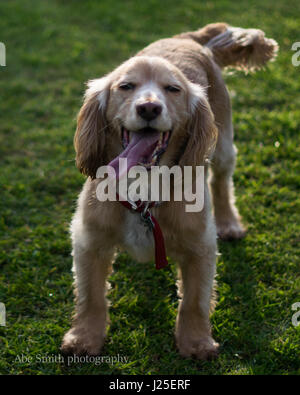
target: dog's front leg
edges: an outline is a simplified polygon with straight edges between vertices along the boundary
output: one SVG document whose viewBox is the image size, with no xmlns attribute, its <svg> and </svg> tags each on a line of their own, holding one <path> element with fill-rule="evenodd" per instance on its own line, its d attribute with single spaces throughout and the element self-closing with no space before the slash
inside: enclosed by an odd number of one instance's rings
<svg viewBox="0 0 300 395">
<path fill-rule="evenodd" d="M 179 272 L 179 294 L 182 298 L 179 304 L 179 308 L 176 325 L 176 335 L 177 345 L 181 355 L 186 357 L 193 356 L 203 360 L 210 359 L 216 357 L 218 353 L 218 345 L 211 336 L 211 330 L 209 318 L 210 309 L 214 301 L 212 296 L 214 280 L 216 253 L 215 248 L 211 248 L 209 252 L 200 256 L 195 254 L 185 254 L 185 259 L 180 261 Z"/>
<path fill-rule="evenodd" d="M 73 266 L 75 281 L 76 310 L 73 322 L 72 328 L 65 334 L 61 348 L 63 353 L 80 355 L 84 354 L 93 355 L 98 355 L 103 345 L 106 332 L 107 315 L 106 286 L 106 279 L 110 271 L 111 266 L 112 254 L 107 252 L 103 253 L 98 250 L 84 249 L 75 244 L 74 249 L 74 259 Z"/>
</svg>

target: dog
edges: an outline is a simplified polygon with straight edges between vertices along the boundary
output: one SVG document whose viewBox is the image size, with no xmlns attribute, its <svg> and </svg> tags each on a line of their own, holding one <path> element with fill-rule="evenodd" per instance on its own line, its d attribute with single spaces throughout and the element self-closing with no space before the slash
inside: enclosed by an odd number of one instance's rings
<svg viewBox="0 0 300 395">
<path fill-rule="evenodd" d="M 141 216 L 132 213 L 118 201 L 98 201 L 96 192 L 100 181 L 97 177 L 97 168 L 110 164 L 116 169 L 117 175 L 121 171 L 115 163 L 116 158 L 125 157 L 134 164 L 138 163 L 147 168 L 152 163 L 169 166 L 205 166 L 204 207 L 200 212 L 187 213 L 184 208 L 184 202 L 171 200 L 151 208 L 151 215 L 156 218 L 163 235 L 166 252 L 178 265 L 178 280 L 179 305 L 175 331 L 176 344 L 181 355 L 185 357 L 193 356 L 202 360 L 210 359 L 218 356 L 218 345 L 213 338 L 209 317 L 215 306 L 215 282 L 217 239 L 230 240 L 243 238 L 246 231 L 234 202 L 234 191 L 232 178 L 236 157 L 236 149 L 233 143 L 233 130 L 230 99 L 222 75 L 222 68 L 231 67 L 249 72 L 257 70 L 276 57 L 278 46 L 275 40 L 266 38 L 262 30 L 231 27 L 225 23 L 214 23 L 195 31 L 160 40 L 151 44 L 104 77 L 90 81 L 79 113 L 74 141 L 77 167 L 84 175 L 88 176 L 78 200 L 78 206 L 71 225 L 73 249 L 73 266 L 76 301 L 76 310 L 71 328 L 64 336 L 61 349 L 64 354 L 99 354 L 104 342 L 108 317 L 108 307 L 106 299 L 107 279 L 111 271 L 116 248 L 125 248 L 138 262 L 154 259 L 153 235 L 149 235 L 141 224 Z M 157 154 L 158 143 L 164 141 L 164 153 Z"/>
</svg>

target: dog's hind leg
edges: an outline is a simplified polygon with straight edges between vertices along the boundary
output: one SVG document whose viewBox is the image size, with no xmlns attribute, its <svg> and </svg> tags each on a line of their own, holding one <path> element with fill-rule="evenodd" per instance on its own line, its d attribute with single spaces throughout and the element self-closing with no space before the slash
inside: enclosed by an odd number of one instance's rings
<svg viewBox="0 0 300 395">
<path fill-rule="evenodd" d="M 236 207 L 235 202 L 233 179 L 232 178 L 235 166 L 237 151 L 233 143 L 233 128 L 231 120 L 231 114 L 229 110 L 222 115 L 226 118 L 222 123 L 218 122 L 219 126 L 219 132 L 218 139 L 214 154 L 211 160 L 211 165 L 212 175 L 210 181 L 211 190 L 218 236 L 224 240 L 230 240 L 243 238 L 246 232 L 241 222 L 240 216 Z"/>
</svg>

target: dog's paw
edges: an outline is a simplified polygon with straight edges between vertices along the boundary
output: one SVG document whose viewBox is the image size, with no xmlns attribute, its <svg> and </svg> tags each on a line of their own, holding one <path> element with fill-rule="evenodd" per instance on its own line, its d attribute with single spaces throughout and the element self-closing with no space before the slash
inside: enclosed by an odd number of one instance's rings
<svg viewBox="0 0 300 395">
<path fill-rule="evenodd" d="M 74 327 L 69 330 L 64 336 L 63 341 L 61 347 L 61 352 L 65 355 L 99 355 L 100 352 L 103 345 L 105 336 L 100 334 L 97 332 L 93 332 L 83 327 Z"/>
<path fill-rule="evenodd" d="M 226 222 L 221 224 L 217 224 L 217 233 L 219 238 L 224 241 L 229 241 L 241 239 L 246 236 L 246 230 L 242 224 L 238 221 L 232 221 L 230 222 Z"/>
<path fill-rule="evenodd" d="M 215 342 L 213 338 L 209 336 L 204 337 L 197 339 L 192 340 L 187 338 L 186 337 L 177 341 L 177 345 L 181 356 L 186 357 L 190 357 L 194 356 L 201 360 L 211 360 L 217 358 L 218 354 L 219 344 Z"/>
</svg>

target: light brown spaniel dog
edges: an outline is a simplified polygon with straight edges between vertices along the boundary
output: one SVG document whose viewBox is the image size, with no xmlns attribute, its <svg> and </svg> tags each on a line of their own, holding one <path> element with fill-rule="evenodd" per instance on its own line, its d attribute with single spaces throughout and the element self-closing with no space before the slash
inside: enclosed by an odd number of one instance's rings
<svg viewBox="0 0 300 395">
<path fill-rule="evenodd" d="M 180 300 L 176 326 L 176 342 L 181 355 L 207 359 L 217 356 L 218 345 L 212 337 L 209 316 L 215 305 L 214 291 L 217 244 L 217 235 L 225 240 L 242 238 L 245 234 L 234 200 L 232 176 L 235 164 L 236 150 L 233 143 L 233 130 L 230 99 L 222 76 L 222 69 L 228 66 L 247 71 L 258 69 L 274 58 L 279 47 L 273 39 L 267 39 L 261 30 L 236 28 L 223 23 L 209 24 L 202 29 L 155 42 L 147 47 L 106 76 L 89 82 L 83 105 L 79 113 L 77 130 L 75 136 L 76 162 L 80 171 L 88 177 L 78 200 L 78 206 L 71 225 L 74 262 L 73 266 L 76 298 L 76 311 L 72 327 L 64 336 L 62 347 L 63 353 L 86 354 L 94 355 L 99 353 L 104 343 L 108 314 L 106 297 L 107 281 L 116 248 L 125 248 L 137 261 L 149 261 L 154 257 L 153 236 L 143 225 L 140 215 L 133 214 L 117 201 L 99 201 L 95 192 L 100 181 L 96 176 L 99 166 L 111 164 L 116 170 L 118 178 L 122 170 L 115 163 L 119 157 L 127 158 L 130 166 L 141 164 L 147 168 L 154 164 L 170 166 L 205 166 L 204 207 L 200 212 L 186 213 L 184 201 L 167 201 L 151 209 L 162 230 L 167 255 L 178 263 Z M 207 177 L 207 167 L 211 167 L 211 176 L 208 182 Z"/>
</svg>

